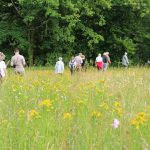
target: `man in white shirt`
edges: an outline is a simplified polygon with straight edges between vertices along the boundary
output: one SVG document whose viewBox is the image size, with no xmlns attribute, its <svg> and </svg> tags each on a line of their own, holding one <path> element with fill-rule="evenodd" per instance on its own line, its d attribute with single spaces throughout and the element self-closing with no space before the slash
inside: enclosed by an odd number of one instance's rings
<svg viewBox="0 0 150 150">
<path fill-rule="evenodd" d="M 5 55 L 1 52 L 0 53 L 0 84 L 2 81 L 2 77 L 3 79 L 6 75 L 6 65 L 4 61 L 3 60 L 5 59 Z"/>
</svg>

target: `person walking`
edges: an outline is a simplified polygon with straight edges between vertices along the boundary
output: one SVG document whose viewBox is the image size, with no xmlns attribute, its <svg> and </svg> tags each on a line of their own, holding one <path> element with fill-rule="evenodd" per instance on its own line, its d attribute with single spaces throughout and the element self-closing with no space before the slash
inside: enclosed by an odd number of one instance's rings
<svg viewBox="0 0 150 150">
<path fill-rule="evenodd" d="M 26 64 L 24 56 L 23 56 L 19 54 L 20 52 L 18 48 L 16 48 L 14 52 L 15 54 L 11 59 L 11 66 L 15 68 L 14 69 L 15 73 L 20 75 L 24 75 L 25 69 L 24 68 Z"/>
<path fill-rule="evenodd" d="M 103 61 L 103 70 L 106 71 L 108 66 L 108 57 L 107 57 L 105 52 L 104 52 L 102 57 Z"/>
<path fill-rule="evenodd" d="M 64 71 L 64 62 L 62 61 L 62 57 L 59 57 L 59 58 L 55 65 L 55 73 L 57 74 L 61 74 L 62 75 Z"/>
<path fill-rule="evenodd" d="M 72 76 L 75 70 L 76 66 L 75 58 L 73 57 L 71 57 L 71 60 L 69 62 L 69 66 L 71 74 Z"/>
<path fill-rule="evenodd" d="M 82 57 L 82 53 L 78 53 L 80 54 L 74 58 L 76 59 L 74 59 L 76 63 L 76 67 L 77 71 L 81 71 L 82 67 L 83 60 Z"/>
<path fill-rule="evenodd" d="M 95 63 L 98 70 L 99 71 L 103 69 L 103 60 L 101 56 L 101 54 L 97 54 L 99 55 L 96 57 Z"/>
<path fill-rule="evenodd" d="M 0 84 L 1 84 L 3 79 L 6 75 L 6 65 L 4 61 L 5 57 L 5 56 L 1 51 L 0 53 Z"/>
<path fill-rule="evenodd" d="M 122 58 L 122 64 L 126 69 L 128 67 L 129 63 L 127 55 L 127 52 L 125 52 Z"/>
<path fill-rule="evenodd" d="M 109 52 L 104 53 L 106 54 L 107 60 L 108 61 L 107 64 L 107 69 L 111 63 L 110 56 L 109 57 Z"/>
</svg>

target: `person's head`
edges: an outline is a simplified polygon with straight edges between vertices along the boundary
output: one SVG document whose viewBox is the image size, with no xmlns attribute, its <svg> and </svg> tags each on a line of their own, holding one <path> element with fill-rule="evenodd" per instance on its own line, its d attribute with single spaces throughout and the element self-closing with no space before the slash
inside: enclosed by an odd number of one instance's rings
<svg viewBox="0 0 150 150">
<path fill-rule="evenodd" d="M 79 56 L 82 56 L 82 53 L 79 53 Z"/>
<path fill-rule="evenodd" d="M 106 52 L 106 55 L 109 55 L 109 52 Z"/>
<path fill-rule="evenodd" d="M 125 55 L 127 55 L 127 52 L 125 52 Z"/>
<path fill-rule="evenodd" d="M 15 48 L 14 52 L 15 54 L 20 52 L 18 48 Z"/>
<path fill-rule="evenodd" d="M 85 59 L 85 55 L 82 54 L 81 57 L 83 59 Z"/>
<path fill-rule="evenodd" d="M 5 59 L 5 55 L 1 52 L 0 53 L 0 61 L 3 61 Z"/>
<path fill-rule="evenodd" d="M 101 54 L 99 54 L 97 55 L 101 57 Z"/>
<path fill-rule="evenodd" d="M 62 61 L 62 57 L 59 57 L 58 60 L 61 61 Z"/>
<path fill-rule="evenodd" d="M 106 55 L 106 52 L 104 52 L 103 55 Z"/>
</svg>

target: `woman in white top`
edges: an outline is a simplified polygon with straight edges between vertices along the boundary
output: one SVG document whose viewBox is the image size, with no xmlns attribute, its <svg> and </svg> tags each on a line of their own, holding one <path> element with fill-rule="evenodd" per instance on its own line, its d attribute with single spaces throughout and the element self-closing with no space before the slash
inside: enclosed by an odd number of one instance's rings
<svg viewBox="0 0 150 150">
<path fill-rule="evenodd" d="M 101 56 L 101 54 L 97 54 L 99 55 L 96 57 L 95 63 L 97 67 L 98 71 L 103 69 L 103 60 Z"/>
<path fill-rule="evenodd" d="M 64 70 L 64 62 L 63 62 L 61 57 L 59 57 L 59 61 L 56 62 L 55 69 L 55 73 L 58 74 L 63 74 Z"/>
<path fill-rule="evenodd" d="M 1 52 L 0 53 L 0 80 L 6 76 L 6 65 L 4 61 L 3 60 L 5 59 L 5 55 Z"/>
</svg>

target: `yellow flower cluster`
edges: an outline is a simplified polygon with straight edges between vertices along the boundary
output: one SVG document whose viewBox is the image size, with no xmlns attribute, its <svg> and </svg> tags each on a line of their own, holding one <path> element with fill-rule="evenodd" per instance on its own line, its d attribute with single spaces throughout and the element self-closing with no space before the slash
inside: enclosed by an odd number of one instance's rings
<svg viewBox="0 0 150 150">
<path fill-rule="evenodd" d="M 123 110 L 121 102 L 117 101 L 115 101 L 113 105 L 114 106 L 113 111 L 114 112 L 115 112 L 119 115 L 121 115 L 123 112 Z"/>
<path fill-rule="evenodd" d="M 138 130 L 140 126 L 146 123 L 147 119 L 147 116 L 145 112 L 140 112 L 135 116 L 136 117 L 131 120 L 131 124 L 137 128 Z"/>
<path fill-rule="evenodd" d="M 22 108 L 19 112 L 18 110 L 18 114 L 20 117 L 24 115 L 25 113 L 25 112 Z"/>
<path fill-rule="evenodd" d="M 150 106 L 145 106 L 145 108 L 150 109 Z"/>
<path fill-rule="evenodd" d="M 101 117 L 101 112 L 95 111 L 94 110 L 91 114 L 92 118 L 97 118 Z"/>
<path fill-rule="evenodd" d="M 64 114 L 64 119 L 67 120 L 71 120 L 72 118 L 72 117 L 71 113 L 67 112 L 65 113 Z"/>
<path fill-rule="evenodd" d="M 33 119 L 34 118 L 40 118 L 39 112 L 35 110 L 31 110 L 28 115 L 29 115 L 29 120 Z"/>
<path fill-rule="evenodd" d="M 49 108 L 52 106 L 52 102 L 49 100 L 44 100 L 40 102 L 39 105 L 40 107 L 44 107 Z"/>
</svg>

